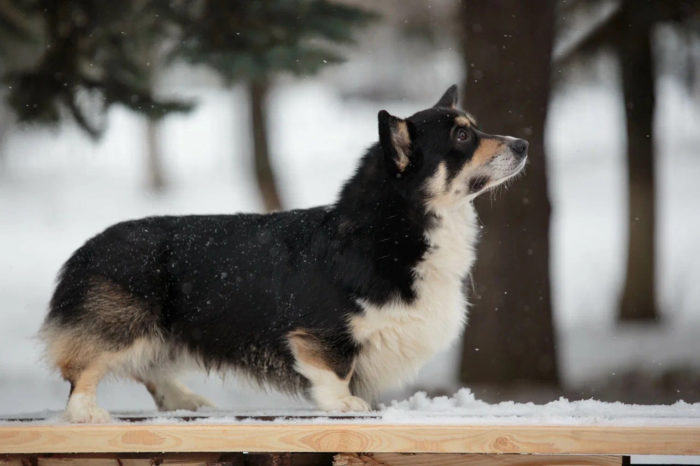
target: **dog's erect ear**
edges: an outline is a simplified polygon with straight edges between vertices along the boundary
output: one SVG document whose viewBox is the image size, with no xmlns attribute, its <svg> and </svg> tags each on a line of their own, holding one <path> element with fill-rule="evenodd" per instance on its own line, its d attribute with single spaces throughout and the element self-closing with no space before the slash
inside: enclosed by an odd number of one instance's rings
<svg viewBox="0 0 700 466">
<path fill-rule="evenodd" d="M 387 166 L 395 169 L 399 173 L 404 172 L 411 162 L 412 153 L 411 140 L 411 136 L 409 128 L 410 123 L 405 120 L 392 116 L 386 110 L 381 110 L 378 114 L 378 123 L 380 142 L 384 153 Z"/>
<path fill-rule="evenodd" d="M 448 88 L 443 95 L 439 100 L 433 107 L 446 108 L 456 108 L 458 100 L 458 88 L 456 84 L 454 84 Z"/>
</svg>

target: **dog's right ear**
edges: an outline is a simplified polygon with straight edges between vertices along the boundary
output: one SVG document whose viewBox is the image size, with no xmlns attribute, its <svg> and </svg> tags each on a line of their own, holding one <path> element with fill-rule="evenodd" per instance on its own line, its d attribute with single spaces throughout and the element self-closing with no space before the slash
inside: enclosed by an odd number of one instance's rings
<svg viewBox="0 0 700 466">
<path fill-rule="evenodd" d="M 448 88 L 443 95 L 433 107 L 440 108 L 448 108 L 455 109 L 457 105 L 458 97 L 458 88 L 456 84 L 454 84 Z"/>
<path fill-rule="evenodd" d="M 409 127 L 410 123 L 405 120 L 392 116 L 386 110 L 381 110 L 378 114 L 378 125 L 380 141 L 384 154 L 385 161 L 387 166 L 398 175 L 405 171 L 411 163 L 412 153 L 412 141 Z"/>
</svg>

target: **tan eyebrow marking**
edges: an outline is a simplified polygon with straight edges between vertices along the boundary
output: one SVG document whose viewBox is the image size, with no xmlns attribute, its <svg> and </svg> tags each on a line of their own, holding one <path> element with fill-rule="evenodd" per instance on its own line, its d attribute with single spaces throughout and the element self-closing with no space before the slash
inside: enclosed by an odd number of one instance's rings
<svg viewBox="0 0 700 466">
<path fill-rule="evenodd" d="M 469 127 L 474 126 L 478 125 L 477 124 L 476 120 L 471 114 L 465 113 L 464 115 L 460 115 L 456 116 L 454 120 L 457 125 L 469 128 Z"/>
<path fill-rule="evenodd" d="M 456 119 L 454 120 L 457 125 L 469 128 L 473 123 L 467 116 L 460 115 L 454 118 Z"/>
</svg>

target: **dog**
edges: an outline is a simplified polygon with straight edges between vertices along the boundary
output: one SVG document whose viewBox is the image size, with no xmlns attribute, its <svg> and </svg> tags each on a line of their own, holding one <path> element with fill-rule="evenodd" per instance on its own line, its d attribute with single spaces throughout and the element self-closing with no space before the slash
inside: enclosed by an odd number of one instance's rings
<svg viewBox="0 0 700 466">
<path fill-rule="evenodd" d="M 457 85 L 450 87 L 434 106 L 402 120 L 383 110 L 378 113 L 379 141 L 370 147 L 333 205 L 265 214 L 152 217 L 115 224 L 82 245 L 62 267 L 40 335 L 46 346 L 47 359 L 71 385 L 64 417 L 71 422 L 109 422 L 110 414 L 96 404 L 96 387 L 108 373 L 144 383 L 160 410 L 195 410 L 212 404 L 177 381 L 177 369 L 192 364 L 207 370 L 233 371 L 247 376 L 262 386 L 308 396 L 322 411 L 368 411 L 382 390 L 408 382 L 428 359 L 455 341 L 463 330 L 468 313 L 463 283 L 474 261 L 479 229 L 473 199 L 519 173 L 527 162 L 527 140 L 487 134 L 480 129 L 472 116 L 457 109 Z"/>
</svg>

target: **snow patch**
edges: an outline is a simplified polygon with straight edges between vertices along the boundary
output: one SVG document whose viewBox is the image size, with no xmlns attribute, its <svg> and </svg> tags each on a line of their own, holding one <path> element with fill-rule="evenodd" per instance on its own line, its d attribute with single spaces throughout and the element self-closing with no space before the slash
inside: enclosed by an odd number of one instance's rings
<svg viewBox="0 0 700 466">
<path fill-rule="evenodd" d="M 506 402 L 492 404 L 477 399 L 469 388 L 461 388 L 452 396 L 428 397 L 426 393 L 419 391 L 404 401 L 393 401 L 386 406 L 382 406 L 381 417 L 383 421 L 395 423 L 461 424 L 556 425 L 700 425 L 700 403 L 689 403 L 679 401 L 671 405 L 637 405 L 618 402 L 603 402 L 591 399 L 573 401 L 563 398 L 545 404 Z"/>
<path fill-rule="evenodd" d="M 234 412 L 209 408 L 196 412 L 181 410 L 164 413 L 160 412 L 113 412 L 113 422 L 133 422 L 134 417 L 149 424 L 197 423 L 201 424 L 268 423 L 318 424 L 327 423 L 354 424 L 420 424 L 443 425 L 572 425 L 647 426 L 700 426 L 700 403 L 687 403 L 681 400 L 670 405 L 640 405 L 604 402 L 591 399 L 572 401 L 562 398 L 545 404 L 506 402 L 491 404 L 476 398 L 469 388 L 462 388 L 451 396 L 430 397 L 424 392 L 417 392 L 405 400 L 395 400 L 370 413 L 330 413 L 305 409 L 283 410 L 244 410 Z M 44 411 L 39 413 L 20 414 L 0 421 L 0 426 L 18 422 L 51 425 L 65 423 L 58 412 Z"/>
</svg>

